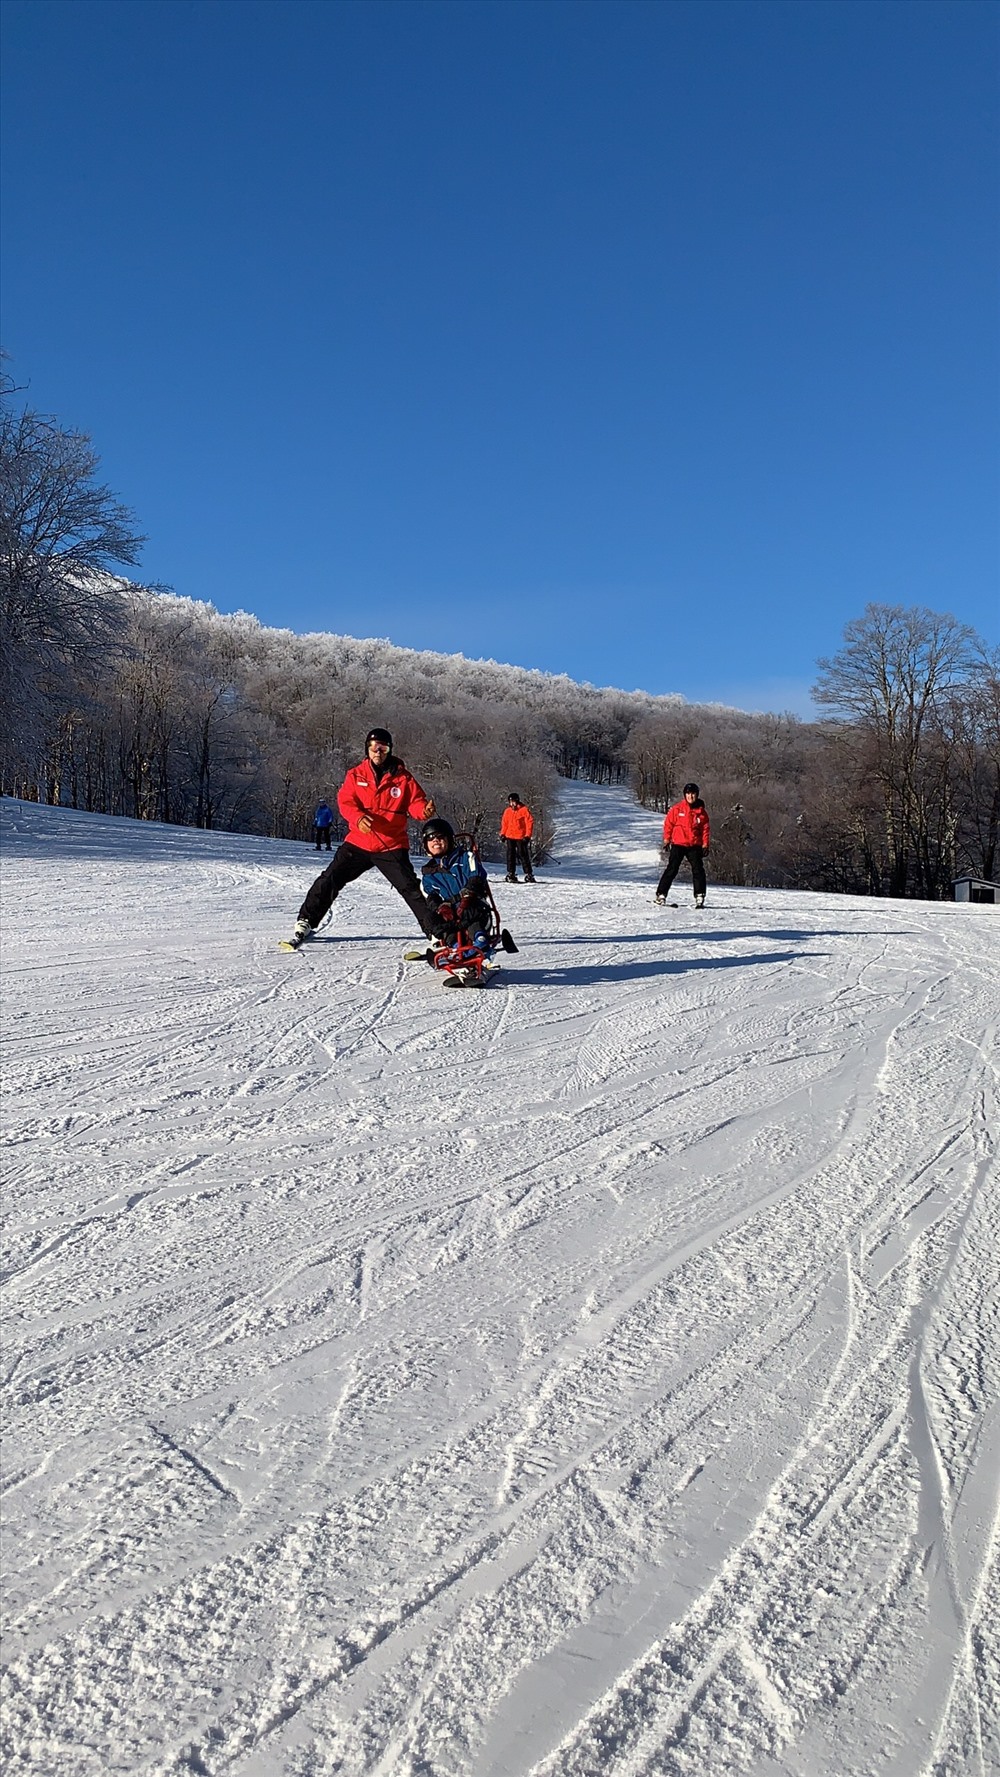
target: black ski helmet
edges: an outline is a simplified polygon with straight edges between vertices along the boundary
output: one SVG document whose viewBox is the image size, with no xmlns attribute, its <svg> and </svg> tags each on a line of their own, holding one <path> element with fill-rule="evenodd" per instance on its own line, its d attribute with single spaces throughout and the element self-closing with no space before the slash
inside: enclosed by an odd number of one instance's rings
<svg viewBox="0 0 1000 1777">
<path fill-rule="evenodd" d="M 366 753 L 369 744 L 374 740 L 387 746 L 391 753 L 392 747 L 392 737 L 388 730 L 381 728 L 374 728 L 366 735 L 365 746 Z"/>
<path fill-rule="evenodd" d="M 450 823 L 442 818 L 432 818 L 426 822 L 422 830 L 422 837 L 425 847 L 431 838 L 439 837 L 445 839 L 449 846 L 453 848 L 455 841 L 455 835 Z"/>
<path fill-rule="evenodd" d="M 511 791 L 508 796 L 508 802 L 520 805 L 521 799 L 517 792 Z"/>
<path fill-rule="evenodd" d="M 692 793 L 697 797 L 699 794 L 699 786 L 693 782 L 689 782 L 683 786 L 683 792 L 685 795 Z"/>
</svg>

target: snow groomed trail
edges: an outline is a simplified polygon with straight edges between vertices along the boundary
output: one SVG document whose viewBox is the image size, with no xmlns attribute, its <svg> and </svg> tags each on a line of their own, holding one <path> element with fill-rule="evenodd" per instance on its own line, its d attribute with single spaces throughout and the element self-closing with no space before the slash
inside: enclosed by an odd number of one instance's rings
<svg viewBox="0 0 1000 1777">
<path fill-rule="evenodd" d="M 981 1777 L 1000 1770 L 997 1070 L 1000 916 L 995 910 L 716 888 L 696 915 L 684 873 L 673 912 L 653 907 L 659 821 L 614 789 L 568 784 L 556 857 L 535 888 L 496 886 L 502 913 L 522 948 L 487 992 L 448 995 L 400 955 L 415 933 L 405 905 L 374 875 L 345 892 L 328 933 L 292 957 L 275 951 L 320 860 L 305 846 L 159 827 L 3 802 L 5 967 L 5 1753 L 9 1774 L 206 1773 L 213 1777 L 725 1777 Z"/>
</svg>

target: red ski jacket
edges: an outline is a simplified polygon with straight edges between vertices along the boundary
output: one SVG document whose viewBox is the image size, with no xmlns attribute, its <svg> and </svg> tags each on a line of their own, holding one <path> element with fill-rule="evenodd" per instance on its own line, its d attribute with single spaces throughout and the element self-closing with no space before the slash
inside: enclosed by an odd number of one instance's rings
<svg viewBox="0 0 1000 1777">
<path fill-rule="evenodd" d="M 348 770 L 338 796 L 339 811 L 348 824 L 347 843 L 370 853 L 408 848 L 407 821 L 409 815 L 420 821 L 427 816 L 430 799 L 400 759 L 393 756 L 378 782 L 370 761 L 364 759 Z M 357 822 L 362 815 L 368 815 L 372 822 L 371 832 L 358 830 Z"/>
<path fill-rule="evenodd" d="M 684 847 L 697 846 L 704 850 L 709 848 L 710 827 L 708 814 L 703 804 L 699 801 L 692 806 L 682 799 L 668 810 L 664 820 L 663 831 L 663 844 Z"/>
<path fill-rule="evenodd" d="M 500 836 L 505 839 L 523 840 L 531 837 L 533 832 L 533 817 L 527 805 L 521 804 L 514 806 L 508 805 L 503 812 L 500 828 Z"/>
</svg>

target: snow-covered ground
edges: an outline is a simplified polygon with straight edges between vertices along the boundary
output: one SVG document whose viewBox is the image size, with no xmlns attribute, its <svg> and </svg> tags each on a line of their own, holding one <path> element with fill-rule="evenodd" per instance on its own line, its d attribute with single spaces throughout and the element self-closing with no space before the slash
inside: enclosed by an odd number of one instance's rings
<svg viewBox="0 0 1000 1777">
<path fill-rule="evenodd" d="M 534 889 L 497 887 L 502 913 L 523 947 L 486 992 L 448 993 L 400 954 L 416 933 L 405 905 L 374 875 L 345 891 L 329 935 L 291 957 L 276 951 L 318 862 L 306 847 L 3 804 L 6 1052 L 6 1750 L 10 1774 L 223 1773 L 247 1777 L 637 1777 L 641 1774 L 939 1777 L 1000 1770 L 997 1561 L 997 1018 L 1000 1007 L 1000 912 L 714 887 L 700 917 L 682 878 L 675 912 L 653 907 L 658 823 L 617 790 L 567 785 L 557 858 Z"/>
</svg>

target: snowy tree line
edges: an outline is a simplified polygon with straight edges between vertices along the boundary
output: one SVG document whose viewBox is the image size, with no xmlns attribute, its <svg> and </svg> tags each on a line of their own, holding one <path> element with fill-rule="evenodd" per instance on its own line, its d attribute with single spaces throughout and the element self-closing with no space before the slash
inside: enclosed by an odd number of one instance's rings
<svg viewBox="0 0 1000 1777">
<path fill-rule="evenodd" d="M 652 812 L 666 808 L 690 777 L 699 782 L 713 818 L 713 876 L 734 882 L 939 898 L 959 872 L 995 876 L 1000 828 L 1000 661 L 955 619 L 919 609 L 873 605 L 847 629 L 841 651 L 821 664 L 815 698 L 830 715 L 814 723 L 578 684 L 566 677 L 335 635 L 300 636 L 114 576 L 137 561 L 142 542 L 130 515 L 96 479 L 98 462 L 88 439 L 18 405 L 7 388 L 0 439 L 0 617 L 3 667 L 2 788 L 21 797 L 147 819 L 306 838 L 317 801 L 331 799 L 371 725 L 389 725 L 398 749 L 443 811 L 495 855 L 499 814 L 512 787 L 534 807 L 541 854 L 552 849 L 558 775 L 625 783 Z"/>
</svg>

